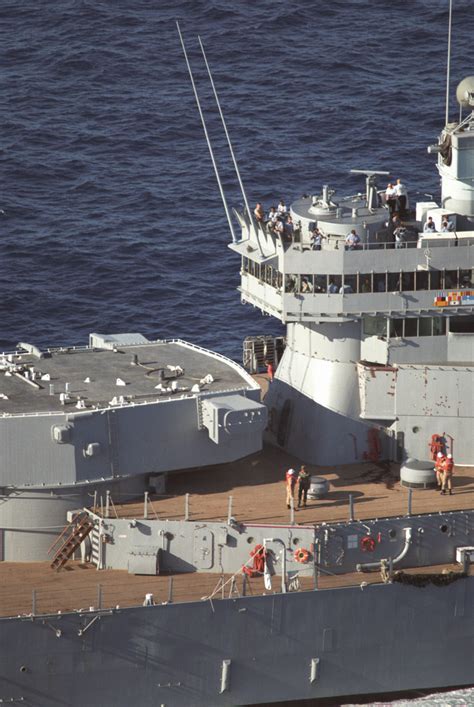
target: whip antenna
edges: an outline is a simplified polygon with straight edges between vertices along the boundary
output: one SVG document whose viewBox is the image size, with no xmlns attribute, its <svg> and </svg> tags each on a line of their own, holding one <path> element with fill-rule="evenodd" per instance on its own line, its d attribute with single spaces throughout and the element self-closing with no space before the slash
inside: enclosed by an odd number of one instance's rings
<svg viewBox="0 0 474 707">
<path fill-rule="evenodd" d="M 452 23 L 452 12 L 453 0 L 450 0 L 449 5 L 449 12 L 448 35 L 448 43 L 447 64 L 447 68 L 446 97 L 446 104 L 445 121 L 445 125 L 447 125 L 449 120 L 449 95 L 450 75 L 451 53 L 451 45 Z"/>
<path fill-rule="evenodd" d="M 196 88 L 192 72 L 178 21 L 177 20 L 176 24 L 180 40 L 187 66 L 194 94 L 205 135 L 211 159 L 214 169 L 219 189 L 231 233 L 233 243 L 237 243 L 237 239 L 234 230 L 230 214 L 224 192 L 221 182 L 213 152 L 200 102 Z"/>
<path fill-rule="evenodd" d="M 234 153 L 232 145 L 220 103 L 215 85 L 200 36 L 198 34 L 198 39 L 211 84 L 221 120 L 227 140 L 230 152 L 240 187 L 244 202 L 246 211 L 249 218 L 250 225 L 253 225 L 253 217 L 248 202 L 245 190 L 241 178 L 240 173 Z"/>
</svg>

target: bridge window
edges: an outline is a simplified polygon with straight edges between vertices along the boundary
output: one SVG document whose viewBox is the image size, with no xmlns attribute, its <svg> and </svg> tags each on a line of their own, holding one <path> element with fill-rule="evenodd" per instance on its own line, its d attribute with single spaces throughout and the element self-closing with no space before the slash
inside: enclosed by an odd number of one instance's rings
<svg viewBox="0 0 474 707">
<path fill-rule="evenodd" d="M 307 274 L 309 275 L 300 275 L 300 292 L 304 294 L 312 293 L 314 288 L 313 281 L 313 275 Z"/>
<path fill-rule="evenodd" d="M 373 273 L 373 292 L 387 292 L 387 273 Z"/>
<path fill-rule="evenodd" d="M 414 291 L 415 287 L 414 286 L 414 273 L 412 272 L 402 272 L 402 290 L 405 291 Z"/>
<path fill-rule="evenodd" d="M 372 286 L 372 272 L 367 274 L 359 274 L 359 287 L 358 291 L 361 293 L 369 293 L 373 291 Z"/>
<path fill-rule="evenodd" d="M 288 293 L 292 293 L 296 292 L 297 282 L 296 276 L 292 275 L 286 275 L 285 278 L 285 292 Z"/>
<path fill-rule="evenodd" d="M 357 276 L 355 275 L 344 275 L 344 290 L 346 294 L 349 293 L 353 293 L 357 292 Z"/>
<path fill-rule="evenodd" d="M 458 270 L 445 270 L 445 288 L 448 289 L 457 288 L 458 284 Z"/>
<path fill-rule="evenodd" d="M 430 289 L 429 288 L 429 275 L 428 271 L 422 270 L 416 270 L 416 291 L 426 290 Z"/>
<path fill-rule="evenodd" d="M 405 321 L 405 329 L 404 336 L 409 338 L 418 336 L 418 320 L 415 318 L 406 318 Z"/>
<path fill-rule="evenodd" d="M 364 325 L 364 334 L 368 336 L 386 336 L 387 326 L 385 317 L 367 317 L 363 319 Z"/>
<path fill-rule="evenodd" d="M 393 273 L 388 273 L 387 278 L 387 292 L 400 292 L 401 277 L 400 272 L 395 272 Z"/>
<path fill-rule="evenodd" d="M 430 280 L 430 289 L 435 289 L 437 290 L 442 288 L 442 280 L 441 275 L 442 275 L 441 271 L 437 270 L 433 270 L 429 272 Z"/>
<path fill-rule="evenodd" d="M 326 293 L 327 289 L 327 276 L 325 275 L 316 275 L 314 279 L 314 292 L 317 293 Z"/>
<path fill-rule="evenodd" d="M 432 317 L 423 317 L 419 319 L 419 336 L 432 336 Z"/>
<path fill-rule="evenodd" d="M 455 333 L 474 333 L 474 315 L 468 315 L 470 316 L 463 315 L 465 316 L 451 317 L 449 319 L 449 328 L 450 332 Z"/>
<path fill-rule="evenodd" d="M 329 277 L 328 288 L 328 293 L 331 294 L 339 293 L 339 291 L 342 285 L 342 276 L 338 275 L 330 275 Z"/>
<path fill-rule="evenodd" d="M 404 319 L 392 319 L 390 322 L 390 338 L 403 338 L 403 327 Z"/>
<path fill-rule="evenodd" d="M 473 282 L 472 273 L 471 269 L 461 269 L 459 272 L 459 288 L 470 288 L 473 286 Z"/>
<path fill-rule="evenodd" d="M 433 334 L 434 336 L 439 335 L 445 335 L 446 331 L 446 319 L 442 317 L 436 317 L 434 318 L 433 319 Z"/>
</svg>

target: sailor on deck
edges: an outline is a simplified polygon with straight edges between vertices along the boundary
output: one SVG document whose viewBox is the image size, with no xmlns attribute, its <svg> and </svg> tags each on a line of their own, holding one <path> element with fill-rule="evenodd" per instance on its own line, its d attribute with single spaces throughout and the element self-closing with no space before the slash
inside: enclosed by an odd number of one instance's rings
<svg viewBox="0 0 474 707">
<path fill-rule="evenodd" d="M 451 232 L 454 230 L 454 226 L 452 222 L 449 219 L 447 215 L 443 215 L 442 219 L 441 228 L 441 232 L 445 233 L 447 232 Z"/>
<path fill-rule="evenodd" d="M 350 233 L 346 236 L 345 243 L 346 241 L 346 250 L 354 250 L 358 248 L 360 242 L 360 238 L 355 229 L 352 229 Z"/>
<path fill-rule="evenodd" d="M 286 498 L 287 508 L 290 508 L 294 499 L 294 493 L 296 485 L 297 480 L 297 476 L 294 469 L 289 469 L 286 473 Z"/>
<path fill-rule="evenodd" d="M 436 458 L 435 465 L 436 478 L 438 487 L 441 489 L 443 484 L 443 476 L 445 468 L 445 457 L 443 453 L 439 451 Z"/>
<path fill-rule="evenodd" d="M 280 216 L 285 216 L 287 213 L 287 208 L 285 204 L 283 199 L 281 199 L 278 205 L 277 210 L 277 211 Z"/>
<path fill-rule="evenodd" d="M 408 194 L 406 186 L 401 182 L 401 179 L 397 179 L 395 189 L 397 200 L 397 210 L 401 216 L 405 215 L 406 211 L 409 206 Z"/>
<path fill-rule="evenodd" d="M 264 221 L 264 211 L 261 203 L 259 202 L 258 201 L 254 210 L 254 214 L 257 221 L 259 223 L 263 225 Z"/>
<path fill-rule="evenodd" d="M 450 496 L 452 494 L 452 480 L 454 463 L 452 454 L 448 454 L 444 461 L 444 471 L 442 477 L 442 487 L 441 494 L 445 494 L 447 488 Z"/>
<path fill-rule="evenodd" d="M 306 508 L 307 500 L 307 494 L 310 487 L 311 478 L 309 473 L 304 465 L 302 465 L 299 472 L 298 477 L 298 508 L 300 508 L 302 504 Z"/>
<path fill-rule="evenodd" d="M 424 233 L 432 233 L 436 232 L 436 227 L 432 217 L 430 215 L 424 225 L 423 230 Z"/>
</svg>

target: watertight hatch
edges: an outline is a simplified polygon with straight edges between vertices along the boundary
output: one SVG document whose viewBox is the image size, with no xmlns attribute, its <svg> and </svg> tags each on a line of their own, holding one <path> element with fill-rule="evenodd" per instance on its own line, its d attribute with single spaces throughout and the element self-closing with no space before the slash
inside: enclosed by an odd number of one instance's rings
<svg viewBox="0 0 474 707">
<path fill-rule="evenodd" d="M 198 570 L 212 569 L 213 565 L 214 539 L 213 532 L 206 528 L 195 529 L 193 541 L 193 563 Z"/>
</svg>

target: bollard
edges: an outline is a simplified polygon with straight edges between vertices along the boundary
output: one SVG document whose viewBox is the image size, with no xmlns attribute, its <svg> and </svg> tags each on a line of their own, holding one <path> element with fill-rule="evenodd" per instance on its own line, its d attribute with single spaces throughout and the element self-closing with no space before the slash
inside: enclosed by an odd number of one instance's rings
<svg viewBox="0 0 474 707">
<path fill-rule="evenodd" d="M 185 513 L 184 520 L 187 521 L 189 520 L 189 493 L 186 493 L 185 498 Z"/>
<path fill-rule="evenodd" d="M 414 489 L 410 488 L 408 490 L 408 497 L 407 512 L 407 516 L 411 516 L 412 512 L 412 496 L 413 490 Z"/>
<path fill-rule="evenodd" d="M 233 496 L 229 496 L 228 501 L 228 512 L 227 523 L 229 526 L 231 521 L 232 515 Z"/>
<path fill-rule="evenodd" d="M 148 501 L 149 493 L 150 492 L 146 491 L 144 493 L 144 506 L 143 517 L 144 519 L 148 519 Z"/>
<path fill-rule="evenodd" d="M 354 521 L 354 507 L 353 494 L 349 494 L 349 520 L 350 522 Z"/>
<path fill-rule="evenodd" d="M 172 603 L 173 601 L 173 577 L 170 577 L 169 579 L 168 594 L 168 603 Z"/>
</svg>

